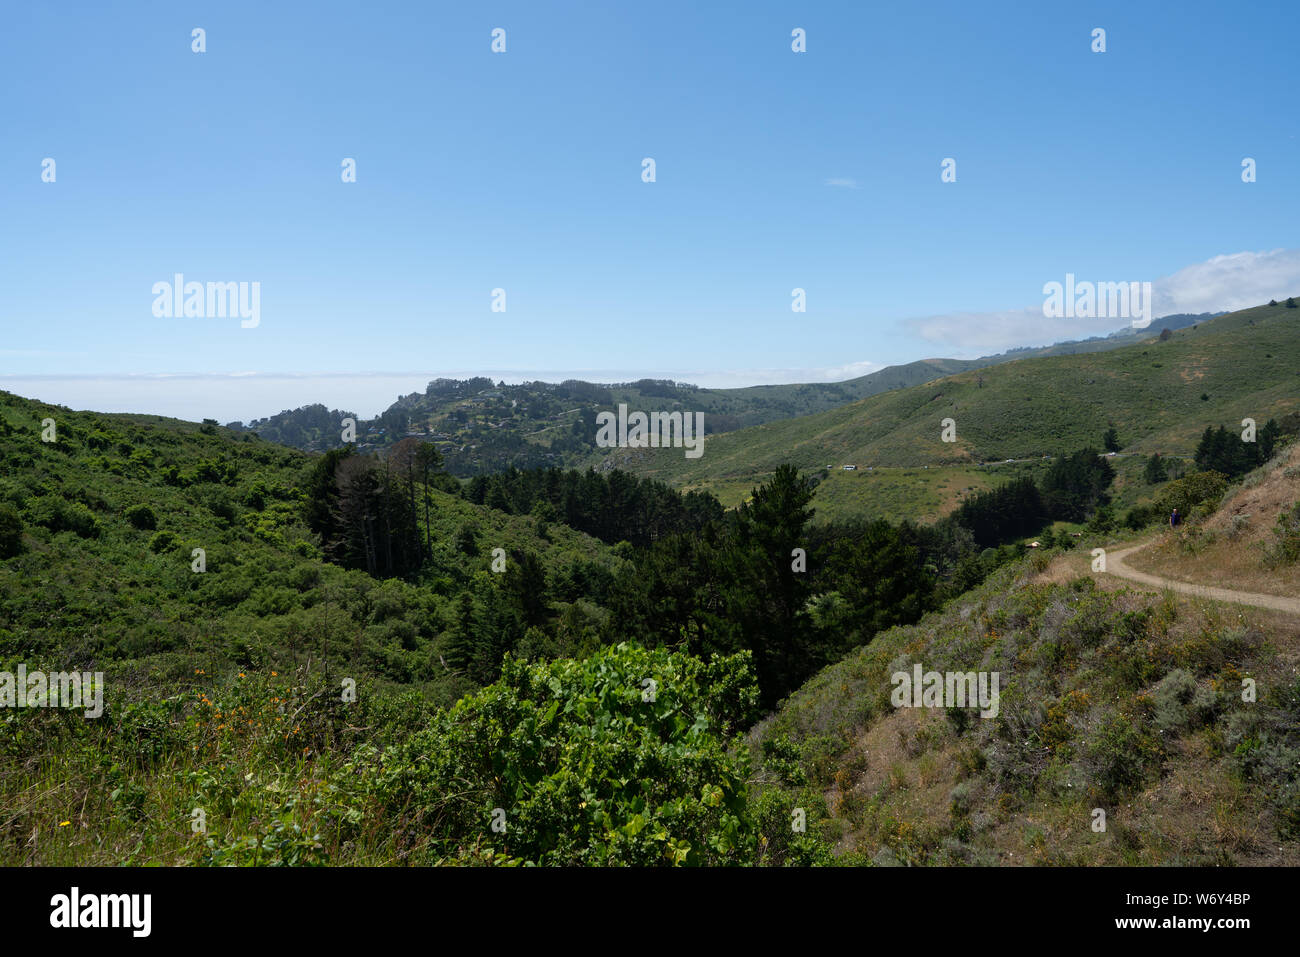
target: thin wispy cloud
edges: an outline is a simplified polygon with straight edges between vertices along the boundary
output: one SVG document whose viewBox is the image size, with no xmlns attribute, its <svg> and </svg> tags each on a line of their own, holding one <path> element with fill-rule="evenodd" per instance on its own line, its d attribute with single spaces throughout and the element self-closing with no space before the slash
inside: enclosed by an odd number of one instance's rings
<svg viewBox="0 0 1300 957">
<path fill-rule="evenodd" d="M 824 185 L 832 187 L 846 188 L 855 190 L 859 188 L 858 182 L 854 178 L 840 177 L 833 177 L 825 180 Z"/>
</svg>

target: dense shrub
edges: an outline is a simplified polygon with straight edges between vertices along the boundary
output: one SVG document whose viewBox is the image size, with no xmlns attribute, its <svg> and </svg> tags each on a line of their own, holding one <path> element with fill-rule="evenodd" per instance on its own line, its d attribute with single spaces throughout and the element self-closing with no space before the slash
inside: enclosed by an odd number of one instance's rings
<svg viewBox="0 0 1300 957">
<path fill-rule="evenodd" d="M 621 644 L 580 661 L 568 659 L 532 664 L 506 658 L 500 681 L 461 701 L 382 764 L 379 789 L 395 807 L 414 806 L 428 826 L 438 825 L 444 855 L 459 859 L 509 863 L 673 865 L 743 863 L 751 859 L 757 843 L 755 825 L 746 806 L 747 758 L 727 749 L 728 738 L 752 717 L 758 693 L 744 655 L 704 662 L 685 655 Z"/>
<path fill-rule="evenodd" d="M 1203 506 L 1208 510 L 1213 510 L 1218 504 L 1228 486 L 1228 479 L 1223 474 L 1211 471 L 1194 473 L 1181 479 L 1170 482 L 1158 494 L 1153 507 L 1155 516 L 1165 517 L 1176 507 L 1181 514 L 1187 515 L 1197 505 Z"/>
<path fill-rule="evenodd" d="M 157 521 L 154 512 L 148 505 L 139 504 L 130 507 L 124 512 L 124 516 L 131 525 L 138 529 L 145 530 L 156 530 Z"/>
<path fill-rule="evenodd" d="M 22 548 L 22 538 L 23 528 L 22 521 L 17 511 L 9 505 L 0 504 L 0 559 L 12 557 L 18 554 Z"/>
<path fill-rule="evenodd" d="M 31 514 L 35 523 L 44 526 L 53 532 L 69 531 L 83 538 L 95 538 L 100 534 L 96 517 L 87 507 L 79 502 L 70 502 L 58 497 L 46 496 L 39 499 L 32 505 Z"/>
<path fill-rule="evenodd" d="M 176 537 L 172 532 L 163 530 L 156 533 L 151 537 L 149 544 L 150 550 L 156 553 L 160 553 L 171 548 L 177 541 Z"/>
<path fill-rule="evenodd" d="M 1177 731 L 1202 724 L 1212 716 L 1216 702 L 1214 692 L 1207 687 L 1198 686 L 1194 675 L 1183 669 L 1175 669 L 1165 676 L 1154 688 L 1153 697 L 1155 708 L 1154 719 L 1157 726 L 1163 731 Z"/>
<path fill-rule="evenodd" d="M 1285 510 L 1280 514 L 1273 531 L 1275 541 L 1266 552 L 1266 561 L 1272 566 L 1294 563 L 1300 559 L 1300 500 L 1289 510 Z"/>
</svg>

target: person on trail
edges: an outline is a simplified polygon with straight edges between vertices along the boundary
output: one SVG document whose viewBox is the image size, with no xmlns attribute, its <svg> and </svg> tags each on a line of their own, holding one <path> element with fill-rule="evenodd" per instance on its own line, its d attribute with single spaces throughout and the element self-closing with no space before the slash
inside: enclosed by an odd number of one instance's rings
<svg viewBox="0 0 1300 957">
<path fill-rule="evenodd" d="M 1174 508 L 1170 516 L 1170 528 L 1176 528 L 1181 522 L 1181 516 L 1180 516 L 1177 508 Z"/>
</svg>

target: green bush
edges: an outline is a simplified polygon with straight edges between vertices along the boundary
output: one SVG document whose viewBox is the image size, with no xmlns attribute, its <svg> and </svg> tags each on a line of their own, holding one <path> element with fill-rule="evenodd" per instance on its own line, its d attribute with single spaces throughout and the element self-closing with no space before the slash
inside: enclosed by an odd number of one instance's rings
<svg viewBox="0 0 1300 957">
<path fill-rule="evenodd" d="M 96 538 L 99 534 L 98 522 L 93 512 L 80 502 L 69 502 L 55 496 L 46 496 L 36 500 L 31 510 L 34 521 L 54 532 L 69 531 L 83 538 Z"/>
<path fill-rule="evenodd" d="M 1165 676 L 1154 688 L 1153 697 L 1155 708 L 1154 719 L 1157 727 L 1163 731 L 1177 731 L 1201 725 L 1212 718 L 1216 704 L 1214 692 L 1208 688 L 1198 686 L 1195 677 L 1185 669 L 1175 669 Z"/>
<path fill-rule="evenodd" d="M 729 750 L 728 741 L 754 713 L 758 690 L 748 667 L 748 654 L 702 661 L 686 655 L 620 643 L 583 660 L 566 659 L 530 664 L 506 657 L 499 682 L 461 700 L 382 763 L 379 791 L 396 808 L 416 808 L 419 826 L 437 830 L 441 854 L 456 860 L 544 864 L 659 865 L 747 863 L 757 850 L 757 829 L 746 805 L 747 753 Z"/>
<path fill-rule="evenodd" d="M 1186 517 L 1195 506 L 1200 506 L 1208 513 L 1216 508 L 1228 486 L 1228 478 L 1217 472 L 1203 470 L 1170 482 L 1162 488 L 1156 498 L 1153 508 L 1157 516 L 1168 516 L 1175 507 Z"/>
<path fill-rule="evenodd" d="M 1273 530 L 1275 541 L 1266 551 L 1266 561 L 1271 566 L 1296 563 L 1300 558 L 1300 500 L 1289 510 L 1283 510 Z"/>
<path fill-rule="evenodd" d="M 1143 787 L 1148 777 L 1159 767 L 1163 760 L 1163 751 L 1159 738 L 1131 716 L 1114 713 L 1105 719 L 1101 726 L 1088 740 L 1084 750 L 1082 763 L 1090 782 L 1089 798 L 1093 800 L 1115 802 Z"/>
<path fill-rule="evenodd" d="M 124 516 L 131 525 L 138 529 L 145 530 L 156 530 L 157 520 L 155 514 L 149 506 L 144 504 L 139 504 L 130 507 L 124 512 Z"/>
<path fill-rule="evenodd" d="M 156 553 L 160 553 L 173 547 L 178 539 L 172 532 L 163 530 L 156 533 L 151 537 L 149 544 L 150 550 Z"/>
<path fill-rule="evenodd" d="M 22 542 L 23 526 L 21 518 L 16 510 L 8 505 L 0 504 L 0 559 L 13 557 L 22 550 Z"/>
</svg>

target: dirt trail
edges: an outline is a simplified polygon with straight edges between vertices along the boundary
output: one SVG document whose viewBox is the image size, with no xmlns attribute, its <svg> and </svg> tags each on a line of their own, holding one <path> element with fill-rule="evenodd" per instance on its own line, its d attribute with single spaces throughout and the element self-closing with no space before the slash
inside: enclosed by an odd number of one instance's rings
<svg viewBox="0 0 1300 957">
<path fill-rule="evenodd" d="M 1168 588 L 1178 592 L 1215 600 L 1256 606 L 1300 615 L 1300 599 L 1199 585 L 1177 581 L 1138 571 L 1127 565 L 1123 559 L 1153 543 L 1148 542 L 1106 554 L 1107 573 L 1158 588 Z"/>
</svg>

